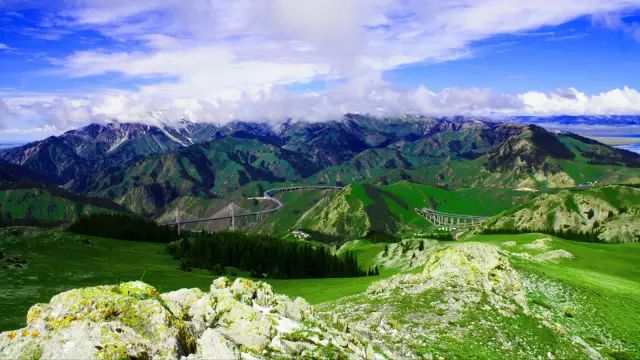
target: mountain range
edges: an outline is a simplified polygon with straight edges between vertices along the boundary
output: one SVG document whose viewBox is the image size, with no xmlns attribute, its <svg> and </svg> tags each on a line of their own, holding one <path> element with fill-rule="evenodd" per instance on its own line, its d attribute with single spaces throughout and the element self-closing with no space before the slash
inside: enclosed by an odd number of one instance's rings
<svg viewBox="0 0 640 360">
<path fill-rule="evenodd" d="M 572 187 L 589 183 L 632 183 L 640 181 L 640 155 L 608 146 L 593 140 L 569 133 L 548 131 L 536 125 L 498 122 L 473 118 L 432 118 L 420 116 L 405 116 L 393 118 L 378 118 L 362 115 L 349 114 L 337 120 L 317 123 L 290 121 L 274 126 L 264 123 L 235 122 L 223 125 L 184 123 L 177 127 L 134 124 L 94 124 L 40 141 L 9 149 L 0 150 L 0 161 L 17 165 L 38 175 L 40 180 L 59 185 L 74 193 L 110 199 L 138 213 L 150 216 L 157 216 L 174 201 L 186 196 L 215 199 L 243 195 L 257 195 L 255 184 L 307 183 L 312 184 L 345 184 L 360 181 L 383 184 L 403 180 L 443 187 L 470 187 L 547 188 Z"/>
</svg>

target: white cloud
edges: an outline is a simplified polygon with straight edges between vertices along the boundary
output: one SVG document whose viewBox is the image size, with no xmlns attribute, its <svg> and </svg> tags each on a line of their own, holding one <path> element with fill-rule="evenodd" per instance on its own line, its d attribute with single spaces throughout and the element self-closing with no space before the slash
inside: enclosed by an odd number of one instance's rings
<svg viewBox="0 0 640 360">
<path fill-rule="evenodd" d="M 0 43 L 0 51 L 3 50 L 8 50 L 11 48 L 7 45 L 2 43 Z"/>
<path fill-rule="evenodd" d="M 152 76 L 161 76 L 176 77 L 178 81 L 162 82 L 141 89 L 145 93 L 168 93 L 172 96 L 190 96 L 207 99 L 229 91 L 236 92 L 240 89 L 246 89 L 251 87 L 293 82 L 329 74 L 329 68 L 320 64 L 299 62 L 275 61 L 241 61 L 231 52 L 221 48 L 201 47 L 197 48 L 160 51 L 150 55 L 139 53 L 126 53 L 110 54 L 90 52 L 77 53 L 68 59 L 67 70 L 71 76 L 85 76 L 116 72 L 131 76 L 147 77 Z"/>
<path fill-rule="evenodd" d="M 387 70 L 401 65 L 425 61 L 444 61 L 471 55 L 473 42 L 499 34 L 529 31 L 543 26 L 560 24 L 580 16 L 621 11 L 634 5 L 640 7 L 640 0 L 544 0 L 515 2 L 511 0 L 457 1 L 453 2 L 413 0 L 359 0 L 347 1 L 333 0 L 317 1 L 277 0 L 271 1 L 245 0 L 229 2 L 200 0 L 186 2 L 173 0 L 160 2 L 147 0 L 135 1 L 86 1 L 67 11 L 82 26 L 94 26 L 107 35 L 122 39 L 144 40 L 149 48 L 136 53 L 102 53 L 94 58 L 95 51 L 77 54 L 68 58 L 68 69 L 82 75 L 113 71 L 130 74 L 131 66 L 124 66 L 133 55 L 139 65 L 153 63 L 153 73 L 173 74 L 176 68 L 175 51 L 183 50 L 186 58 L 192 51 L 208 55 L 212 65 L 192 68 L 192 72 L 225 73 L 227 68 L 218 66 L 218 56 L 257 66 L 264 61 L 288 64 L 312 64 L 339 76 L 348 77 L 373 70 Z M 104 67 L 104 60 L 115 62 L 113 66 Z M 310 73 L 306 79 L 325 74 Z M 166 48 L 169 41 L 172 51 L 157 50 Z"/>
<path fill-rule="evenodd" d="M 561 24 L 581 16 L 592 15 L 610 27 L 620 26 L 618 14 L 640 5 L 640 0 L 464 0 L 450 1 L 428 0 L 276 0 L 270 1 L 152 0 L 70 1 L 61 13 L 68 29 L 91 29 L 117 40 L 122 46 L 79 51 L 54 62 L 65 76 L 84 77 L 116 73 L 131 78 L 146 78 L 145 85 L 133 91 L 110 90 L 84 96 L 4 97 L 11 113 L 40 127 L 43 122 L 61 130 L 95 121 L 156 121 L 159 108 L 165 120 L 176 121 L 183 117 L 199 121 L 222 122 L 234 119 L 280 121 L 289 117 L 319 120 L 338 117 L 347 112 L 371 113 L 377 115 L 420 113 L 431 115 L 480 115 L 640 113 L 637 90 L 625 88 L 590 96 L 573 89 L 545 93 L 499 94 L 483 88 L 448 88 L 436 93 L 423 86 L 412 90 L 400 89 L 382 80 L 382 72 L 399 66 L 421 62 L 438 62 L 473 56 L 474 43 L 499 34 L 524 33 L 546 26 Z M 339 79 L 341 84 L 323 92 L 295 93 L 286 90 L 285 84 L 318 80 Z"/>
<path fill-rule="evenodd" d="M 175 124 L 182 119 L 202 122 L 223 123 L 234 120 L 263 121 L 275 124 L 289 118 L 311 121 L 322 121 L 339 118 L 346 113 L 360 113 L 378 116 L 396 116 L 404 114 L 421 114 L 435 116 L 447 116 L 460 115 L 505 117 L 521 115 L 565 115 L 640 114 L 640 91 L 627 87 L 591 95 L 572 89 L 559 90 L 547 93 L 529 92 L 518 94 L 501 94 L 480 88 L 450 88 L 437 92 L 422 87 L 412 90 L 401 90 L 382 80 L 378 73 L 373 72 L 354 78 L 330 91 L 319 93 L 293 93 L 281 87 L 260 88 L 235 94 L 234 99 L 214 100 L 195 99 L 190 97 L 180 98 L 144 95 L 138 92 L 117 91 L 78 98 L 41 97 L 37 98 L 6 98 L 5 102 L 12 115 L 35 128 L 46 126 L 48 130 L 55 129 L 63 131 L 93 122 L 139 122 L 157 124 L 161 121 Z M 39 124 L 36 119 L 47 119 Z"/>
<path fill-rule="evenodd" d="M 524 106 L 523 112 L 528 114 L 545 115 L 565 114 L 570 115 L 617 115 L 624 114 L 631 115 L 640 114 L 640 92 L 635 89 L 626 86 L 621 89 L 615 89 L 605 92 L 593 95 L 588 95 L 575 89 L 566 89 L 548 93 L 534 92 L 529 92 L 519 95 Z"/>
<path fill-rule="evenodd" d="M 619 12 L 609 12 L 607 13 L 603 13 L 595 14 L 592 18 L 595 24 L 601 25 L 613 30 L 621 31 L 633 37 L 638 41 L 640 41 L 640 23 L 636 22 L 627 22 L 623 19 L 624 15 Z"/>
</svg>

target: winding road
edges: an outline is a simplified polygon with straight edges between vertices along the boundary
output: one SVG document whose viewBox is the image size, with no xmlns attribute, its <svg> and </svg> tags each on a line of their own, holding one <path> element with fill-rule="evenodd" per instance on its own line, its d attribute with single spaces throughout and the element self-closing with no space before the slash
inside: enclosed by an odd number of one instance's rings
<svg viewBox="0 0 640 360">
<path fill-rule="evenodd" d="M 180 225 L 197 223 L 211 221 L 237 218 L 270 214 L 282 208 L 285 204 L 274 196 L 280 193 L 303 190 L 309 190 L 313 189 L 318 190 L 341 190 L 342 187 L 335 186 L 313 185 L 309 185 L 307 186 L 299 186 L 283 187 L 266 190 L 261 197 L 254 197 L 248 199 L 262 200 L 269 201 L 275 204 L 275 207 L 265 210 L 240 214 L 236 214 L 225 216 L 219 216 L 177 221 L 163 223 L 162 225 Z"/>
</svg>

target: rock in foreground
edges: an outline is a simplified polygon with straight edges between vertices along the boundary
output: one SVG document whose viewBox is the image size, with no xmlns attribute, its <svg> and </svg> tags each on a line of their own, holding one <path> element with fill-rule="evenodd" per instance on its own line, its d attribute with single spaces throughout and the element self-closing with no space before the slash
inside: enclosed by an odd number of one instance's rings
<svg viewBox="0 0 640 360">
<path fill-rule="evenodd" d="M 574 316 L 573 308 L 585 309 L 584 305 L 574 300 L 573 290 L 560 284 L 545 281 L 526 273 L 521 273 L 513 267 L 508 257 L 494 245 L 469 242 L 429 248 L 423 271 L 396 275 L 372 284 L 365 294 L 359 294 L 318 306 L 321 315 L 370 340 L 388 359 L 465 359 L 469 358 L 494 359 L 602 359 L 600 353 L 584 341 L 581 334 L 604 334 L 604 330 L 598 328 L 581 314 Z M 537 306 L 535 298 L 545 306 Z"/>
<path fill-rule="evenodd" d="M 0 358 L 86 359 L 97 358 L 174 359 L 178 358 L 195 359 L 286 358 L 315 358 L 320 357 L 371 358 L 375 355 L 371 347 L 354 336 L 329 327 L 316 318 L 311 307 L 301 297 L 292 302 L 286 296 L 274 294 L 269 284 L 242 279 L 231 282 L 225 277 L 214 280 L 208 293 L 197 289 L 186 289 L 160 294 L 151 286 L 139 281 L 112 286 L 101 286 L 71 290 L 54 296 L 48 304 L 36 304 L 29 310 L 25 329 L 0 333 Z"/>
</svg>

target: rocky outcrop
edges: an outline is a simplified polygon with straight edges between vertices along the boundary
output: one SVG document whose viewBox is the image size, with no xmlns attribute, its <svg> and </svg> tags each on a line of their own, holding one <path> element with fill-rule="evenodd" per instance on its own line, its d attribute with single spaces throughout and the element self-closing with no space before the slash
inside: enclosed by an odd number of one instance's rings
<svg viewBox="0 0 640 360">
<path fill-rule="evenodd" d="M 54 296 L 48 304 L 36 304 L 29 310 L 25 329 L 0 333 L 0 358 L 95 359 L 129 358 L 136 359 L 209 359 L 335 357 L 359 359 L 372 358 L 375 354 L 370 346 L 352 334 L 329 327 L 315 316 L 313 308 L 301 298 L 291 301 L 286 296 L 274 294 L 269 284 L 239 278 L 233 282 L 223 277 L 214 281 L 207 293 L 198 289 L 186 289 L 160 294 L 151 286 L 139 281 L 71 290 Z"/>
<path fill-rule="evenodd" d="M 322 316 L 369 339 L 384 356 L 393 359 L 485 358 L 490 359 L 578 359 L 596 358 L 601 354 L 581 344 L 582 338 L 569 332 L 560 322 L 576 320 L 568 316 L 579 303 L 561 300 L 544 303 L 544 309 L 532 300 L 547 293 L 547 286 L 525 272 L 518 272 L 509 261 L 510 254 L 505 253 L 496 246 L 483 243 L 465 242 L 426 248 L 428 255 L 421 273 L 400 274 L 372 284 L 365 293 L 318 306 Z M 547 240 L 541 238 L 530 251 L 543 251 L 550 245 Z M 506 248 L 521 247 L 514 241 L 503 244 Z M 562 288 L 557 293 L 568 294 L 571 290 Z"/>
<path fill-rule="evenodd" d="M 516 311 L 516 306 L 526 310 L 526 304 L 522 287 L 518 273 L 513 269 L 506 257 L 500 254 L 496 246 L 479 243 L 463 243 L 441 248 L 433 252 L 424 264 L 424 271 L 420 274 L 411 274 L 395 276 L 390 279 L 377 282 L 371 285 L 367 291 L 370 295 L 387 294 L 394 289 L 401 289 L 402 292 L 415 294 L 434 289 L 445 291 L 453 291 L 461 293 L 460 289 L 468 289 L 481 292 L 497 310 L 507 313 Z M 467 299 L 472 302 L 480 299 L 475 297 Z"/>
<path fill-rule="evenodd" d="M 386 245 L 386 250 L 378 254 L 375 259 L 376 264 L 388 269 L 397 269 L 403 271 L 408 271 L 423 265 L 433 251 L 438 245 L 438 241 L 418 238 L 412 239 L 404 239 L 397 243 L 391 243 Z"/>
<path fill-rule="evenodd" d="M 601 241 L 608 242 L 640 242 L 640 206 L 626 210 L 627 212 L 611 219 L 601 225 L 598 229 L 598 237 Z"/>
<path fill-rule="evenodd" d="M 529 202 L 515 209 L 492 218 L 483 225 L 481 231 L 488 232 L 549 232 L 569 236 L 591 236 L 591 241 L 614 242 L 631 242 L 640 240 L 640 209 L 640 189 L 623 186 L 607 186 L 581 191 L 563 191 L 551 194 L 542 194 Z"/>
</svg>

